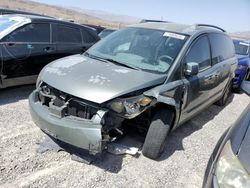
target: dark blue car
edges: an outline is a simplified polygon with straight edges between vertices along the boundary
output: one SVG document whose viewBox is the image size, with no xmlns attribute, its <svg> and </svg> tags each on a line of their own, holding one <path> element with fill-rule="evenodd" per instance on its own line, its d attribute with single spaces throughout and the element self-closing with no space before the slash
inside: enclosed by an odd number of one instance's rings
<svg viewBox="0 0 250 188">
<path fill-rule="evenodd" d="M 235 47 L 236 53 L 238 60 L 238 66 L 235 72 L 235 77 L 233 81 L 233 88 L 237 90 L 240 86 L 243 80 L 250 80 L 250 41 L 246 41 L 240 40 L 234 39 L 236 40 L 233 40 Z"/>
</svg>

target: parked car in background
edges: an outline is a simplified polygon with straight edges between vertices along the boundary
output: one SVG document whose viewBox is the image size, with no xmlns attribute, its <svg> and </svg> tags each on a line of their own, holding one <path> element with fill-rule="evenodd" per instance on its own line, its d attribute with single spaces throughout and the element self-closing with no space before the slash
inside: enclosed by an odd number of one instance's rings
<svg viewBox="0 0 250 188">
<path fill-rule="evenodd" d="M 69 55 L 82 53 L 99 40 L 98 35 L 89 27 L 76 24 L 51 18 L 31 15 L 4 15 L 0 16 L 0 58 L 1 62 L 0 67 L 0 88 L 3 88 L 11 86 L 35 83 L 37 76 L 43 67 L 52 61 Z"/>
<path fill-rule="evenodd" d="M 250 125 L 250 103 L 243 113 L 234 124 L 230 129 L 225 132 L 218 142 L 212 154 L 208 163 L 204 178 L 203 184 L 203 188 L 216 188 L 220 187 L 225 188 L 229 187 L 232 188 L 250 188 Z M 250 95 L 250 81 L 243 81 L 241 87 L 246 94 Z"/>
<path fill-rule="evenodd" d="M 104 38 L 115 31 L 117 30 L 114 29 L 105 29 L 99 33 L 99 36 L 102 40 Z"/>
<path fill-rule="evenodd" d="M 247 41 L 235 39 L 233 40 L 238 60 L 238 66 L 235 72 L 235 76 L 233 84 L 233 88 L 236 90 L 240 90 L 240 86 L 243 80 L 250 80 L 250 41 Z"/>
<path fill-rule="evenodd" d="M 237 61 L 232 40 L 222 29 L 215 26 L 201 24 L 195 25 L 186 25 L 171 23 L 142 23 L 133 26 L 121 29 L 112 34 L 92 47 L 84 54 L 71 56 L 57 60 L 45 67 L 38 77 L 36 90 L 29 97 L 30 110 L 33 120 L 42 130 L 56 138 L 72 145 L 88 150 L 90 154 L 100 153 L 107 145 L 111 141 L 123 134 L 123 127 L 129 124 L 147 133 L 142 152 L 146 156 L 155 160 L 163 152 L 167 135 L 173 130 L 212 104 L 216 102 L 220 105 L 224 105 L 229 95 L 236 67 Z"/>
<path fill-rule="evenodd" d="M 51 17 L 49 16 L 44 15 L 31 12 L 30 12 L 19 10 L 5 8 L 1 8 L 0 6 L 0 15 L 13 14 L 18 14 L 31 15 L 42 16 L 47 17 Z"/>
<path fill-rule="evenodd" d="M 84 25 L 95 29 L 97 33 L 98 34 L 104 30 L 106 28 L 99 25 L 87 24 L 82 24 Z"/>
</svg>

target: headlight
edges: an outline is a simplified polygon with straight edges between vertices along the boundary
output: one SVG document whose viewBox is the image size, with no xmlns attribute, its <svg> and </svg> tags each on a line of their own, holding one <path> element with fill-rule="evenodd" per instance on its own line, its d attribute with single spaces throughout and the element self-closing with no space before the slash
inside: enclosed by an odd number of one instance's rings
<svg viewBox="0 0 250 188">
<path fill-rule="evenodd" d="M 221 188 L 231 187 L 238 188 L 245 188 L 250 187 L 250 177 L 248 173 L 244 168 L 236 156 L 233 152 L 231 147 L 231 143 L 229 140 L 225 145 L 220 155 L 219 159 L 217 163 L 216 171 L 215 171 L 218 183 Z"/>
<path fill-rule="evenodd" d="M 141 111 L 152 102 L 152 98 L 146 97 L 148 96 L 141 95 L 140 96 L 123 99 L 118 99 L 110 103 L 109 106 L 112 110 L 118 113 L 124 114 L 126 115 L 130 115 L 139 113 Z"/>
</svg>

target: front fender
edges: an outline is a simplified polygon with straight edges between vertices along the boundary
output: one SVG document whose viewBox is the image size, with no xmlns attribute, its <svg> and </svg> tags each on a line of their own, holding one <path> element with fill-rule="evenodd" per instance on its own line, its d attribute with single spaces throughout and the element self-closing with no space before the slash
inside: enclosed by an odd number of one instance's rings
<svg viewBox="0 0 250 188">
<path fill-rule="evenodd" d="M 168 97 L 160 95 L 159 97 L 158 95 L 157 102 L 157 103 L 161 103 L 169 105 L 174 107 L 178 107 L 179 104 L 177 104 L 176 100 L 173 98 Z"/>
<path fill-rule="evenodd" d="M 184 86 L 184 84 L 182 80 L 178 80 L 173 82 L 164 84 L 160 86 L 158 86 L 148 91 L 144 92 L 144 95 L 149 96 L 156 98 L 157 102 L 157 103 L 161 103 L 174 107 L 175 111 L 175 119 L 173 127 L 175 128 L 178 124 L 180 115 L 180 111 L 183 98 Z"/>
</svg>

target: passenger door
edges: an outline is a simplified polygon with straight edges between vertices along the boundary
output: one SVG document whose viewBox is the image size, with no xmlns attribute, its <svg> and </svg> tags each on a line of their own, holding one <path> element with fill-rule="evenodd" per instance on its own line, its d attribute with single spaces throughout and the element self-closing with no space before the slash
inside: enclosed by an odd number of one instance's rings
<svg viewBox="0 0 250 188">
<path fill-rule="evenodd" d="M 51 43 L 50 30 L 50 23 L 31 23 L 17 29 L 4 38 L 2 43 L 3 47 L 3 60 L 4 58 L 3 74 L 7 76 L 7 78 L 13 78 L 26 76 L 37 75 L 45 65 L 54 60 L 53 55 L 56 49 L 54 45 Z"/>
<path fill-rule="evenodd" d="M 53 36 L 53 43 L 55 43 L 57 48 L 57 58 L 61 58 L 67 56 L 81 53 L 84 49 L 82 41 L 81 30 L 78 28 L 70 26 L 63 24 L 53 24 L 52 30 Z"/>
<path fill-rule="evenodd" d="M 182 112 L 180 118 L 180 123 L 185 121 L 197 113 L 202 109 L 209 103 L 211 94 L 214 92 L 214 88 L 216 79 L 215 71 L 216 72 L 212 66 L 211 59 L 210 44 L 207 35 L 202 35 L 195 40 L 192 44 L 184 58 L 183 64 L 185 68 L 186 63 L 193 62 L 198 63 L 199 67 L 199 73 L 193 76 L 189 76 L 183 75 L 183 80 L 185 88 L 184 100 L 182 106 Z"/>
</svg>

